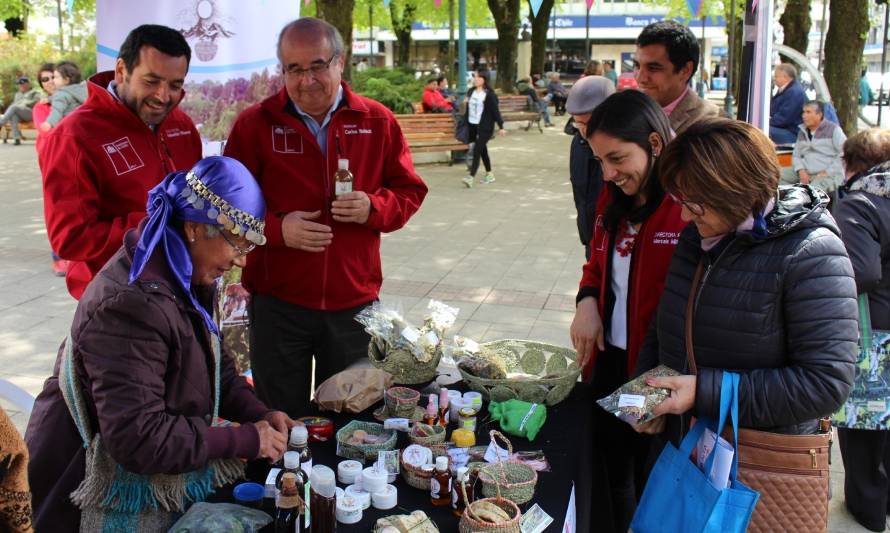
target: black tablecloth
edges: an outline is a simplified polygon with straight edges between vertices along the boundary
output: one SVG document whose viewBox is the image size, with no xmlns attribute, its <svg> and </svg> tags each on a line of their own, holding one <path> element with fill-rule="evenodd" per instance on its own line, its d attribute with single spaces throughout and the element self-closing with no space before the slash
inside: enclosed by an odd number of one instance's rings
<svg viewBox="0 0 890 533">
<path fill-rule="evenodd" d="M 578 383 L 568 398 L 557 406 L 548 408 L 546 423 L 532 443 L 526 439 L 507 435 L 516 450 L 543 450 L 551 467 L 550 472 L 539 472 L 534 498 L 520 508 L 524 511 L 536 503 L 555 520 L 546 532 L 561 532 L 567 510 L 573 483 L 575 488 L 576 529 L 579 533 L 590 531 L 590 507 L 592 470 L 591 453 L 592 412 L 595 407 L 589 385 Z M 434 521 L 442 532 L 457 531 L 458 518 L 452 515 L 450 507 L 434 507 L 430 502 L 429 493 L 408 486 L 399 475 L 394 484 L 398 490 L 398 505 L 386 512 L 371 508 L 365 510 L 361 522 L 352 525 L 338 524 L 338 532 L 371 531 L 378 518 L 396 514 L 407 514 L 415 510 L 423 510 Z M 325 464 L 336 472 L 338 462 L 345 460 L 335 455 L 335 440 L 324 442 L 311 442 L 310 447 L 313 457 L 313 464 Z M 335 431 L 353 419 L 373 420 L 371 414 L 379 405 L 359 415 L 318 413 L 333 420 Z M 263 484 L 270 468 L 268 463 L 257 461 L 248 464 L 248 479 Z M 479 424 L 476 433 L 478 445 L 488 445 L 490 429 L 500 429 L 497 421 Z M 217 494 L 212 501 L 232 501 L 230 488 Z M 264 500 L 265 511 L 274 513 L 274 502 L 268 498 Z M 399 433 L 399 449 L 409 445 L 406 434 Z M 479 417 L 480 421 L 487 420 L 487 403 Z"/>
</svg>

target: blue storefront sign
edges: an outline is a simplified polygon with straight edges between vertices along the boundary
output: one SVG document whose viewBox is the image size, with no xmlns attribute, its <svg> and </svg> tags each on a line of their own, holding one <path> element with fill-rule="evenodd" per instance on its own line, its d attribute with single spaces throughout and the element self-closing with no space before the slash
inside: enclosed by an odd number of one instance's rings
<svg viewBox="0 0 890 533">
<path fill-rule="evenodd" d="M 660 15 L 650 16 L 609 15 L 590 16 L 590 28 L 642 28 L 652 23 L 664 20 L 666 17 Z M 550 23 L 558 28 L 586 28 L 586 17 L 582 15 L 573 16 L 565 15 L 558 15 Z M 710 17 L 705 20 L 705 27 L 725 27 L 724 17 Z M 425 22 L 414 22 L 411 29 L 426 29 L 447 28 L 446 24 L 436 26 Z M 695 20 L 691 23 L 693 28 L 701 28 L 701 20 Z M 685 19 L 677 19 L 680 23 L 687 24 Z"/>
</svg>

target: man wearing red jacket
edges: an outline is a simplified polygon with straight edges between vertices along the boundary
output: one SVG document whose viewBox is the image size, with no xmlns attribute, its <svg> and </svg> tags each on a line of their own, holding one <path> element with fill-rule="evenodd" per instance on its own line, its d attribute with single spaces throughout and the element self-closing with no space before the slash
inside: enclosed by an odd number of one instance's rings
<svg viewBox="0 0 890 533">
<path fill-rule="evenodd" d="M 199 134 L 191 120 L 176 107 L 184 96 L 183 85 L 190 59 L 190 48 L 180 33 L 164 26 L 144 25 L 133 29 L 123 43 L 114 70 L 98 73 L 89 80 L 87 101 L 59 124 L 46 138 L 39 154 L 39 163 L 43 177 L 45 218 L 51 245 L 61 258 L 72 261 L 66 279 L 69 292 L 79 299 L 89 282 L 121 245 L 126 231 L 137 226 L 146 213 L 147 192 L 171 172 L 192 167 L 201 157 L 202 146 Z"/>
<path fill-rule="evenodd" d="M 225 154 L 241 161 L 256 177 L 268 202 L 265 233 L 269 243 L 249 256 L 242 280 L 253 296 L 251 304 L 250 358 L 257 394 L 263 401 L 296 417 L 305 413 L 308 407 L 314 355 L 316 385 L 367 355 L 369 338 L 353 316 L 377 297 L 381 285 L 380 234 L 400 229 L 418 209 L 428 189 L 415 172 L 404 136 L 392 113 L 381 104 L 353 93 L 341 80 L 344 61 L 343 41 L 336 29 L 324 21 L 307 17 L 288 23 L 279 36 L 278 51 L 286 86 L 277 94 L 241 113 L 227 141 Z M 354 177 L 351 186 L 333 181 L 339 165 L 347 166 Z"/>
</svg>

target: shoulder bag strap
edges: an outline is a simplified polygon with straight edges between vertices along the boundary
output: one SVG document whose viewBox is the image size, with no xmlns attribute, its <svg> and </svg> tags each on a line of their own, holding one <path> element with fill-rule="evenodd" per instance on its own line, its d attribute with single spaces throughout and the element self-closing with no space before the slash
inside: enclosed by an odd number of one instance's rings
<svg viewBox="0 0 890 533">
<path fill-rule="evenodd" d="M 685 339 L 686 353 L 689 372 L 693 375 L 697 375 L 697 368 L 695 360 L 693 341 L 693 326 L 694 310 L 696 294 L 702 278 L 704 270 L 704 257 L 699 262 L 692 280 L 688 298 L 685 321 Z"/>
</svg>

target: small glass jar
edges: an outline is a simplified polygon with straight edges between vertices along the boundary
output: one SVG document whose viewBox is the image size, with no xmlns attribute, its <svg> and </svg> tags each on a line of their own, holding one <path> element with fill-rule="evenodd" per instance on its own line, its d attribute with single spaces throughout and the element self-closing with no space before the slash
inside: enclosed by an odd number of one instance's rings
<svg viewBox="0 0 890 533">
<path fill-rule="evenodd" d="M 459 422 L 458 427 L 464 429 L 474 432 L 476 431 L 477 417 L 478 410 L 471 407 L 466 407 L 459 410 Z"/>
</svg>

